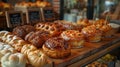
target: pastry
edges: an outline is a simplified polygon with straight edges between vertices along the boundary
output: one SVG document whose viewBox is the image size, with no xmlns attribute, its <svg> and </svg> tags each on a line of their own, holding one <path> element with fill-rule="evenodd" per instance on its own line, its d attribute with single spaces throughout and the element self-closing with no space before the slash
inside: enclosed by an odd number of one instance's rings
<svg viewBox="0 0 120 67">
<path fill-rule="evenodd" d="M 84 35 L 79 32 L 80 31 L 72 30 L 69 30 L 62 32 L 61 35 L 62 38 L 68 41 L 68 42 L 71 46 L 73 48 L 78 48 L 83 47 L 85 40 L 84 39 Z"/>
<path fill-rule="evenodd" d="M 13 53 L 8 53 L 4 55 L 1 59 L 1 66 L 4 67 L 25 67 L 26 65 L 26 59 L 24 55 L 20 53 L 16 53 L 12 54 Z"/>
<path fill-rule="evenodd" d="M 37 51 L 32 51 L 28 54 L 28 58 L 29 62 L 33 65 L 31 66 L 37 67 L 41 67 L 47 63 L 47 57 L 43 54 L 45 53 L 43 53 L 39 50 L 35 50 Z"/>
<path fill-rule="evenodd" d="M 28 56 L 29 53 L 38 49 L 34 46 L 29 44 L 26 45 L 24 45 L 21 50 L 21 54 L 22 53 L 27 56 Z"/>
<path fill-rule="evenodd" d="M 11 45 L 12 46 L 17 50 L 20 51 L 23 45 L 27 44 L 24 40 L 19 37 L 18 37 L 14 35 L 9 32 L 5 31 L 1 31 L 0 34 L 1 35 L 4 35 L 2 36 L 1 36 L 1 40 L 6 43 Z"/>
<path fill-rule="evenodd" d="M 26 35 L 25 40 L 29 42 L 34 45 L 34 46 L 38 48 L 42 47 L 42 46 L 46 40 L 50 37 L 48 32 L 42 31 L 38 31 L 36 32 L 30 32 L 30 33 Z"/>
<path fill-rule="evenodd" d="M 68 46 L 68 44 L 63 38 L 57 37 L 53 37 L 55 38 L 51 38 L 46 41 L 42 48 L 43 48 L 43 50 L 47 56 L 51 57 L 52 58 L 63 58 L 68 57 L 71 53 L 71 48 L 69 44 Z"/>
<path fill-rule="evenodd" d="M 84 27 L 88 26 L 92 25 L 91 24 L 88 19 L 81 19 L 77 21 L 77 24 L 84 26 Z"/>
<path fill-rule="evenodd" d="M 18 36 L 19 37 L 23 38 L 23 40 L 25 36 L 30 32 L 35 31 L 35 28 L 33 26 L 27 25 L 23 25 L 25 26 L 19 26 L 15 28 L 14 28 L 12 33 Z"/>
<path fill-rule="evenodd" d="M 0 61 L 2 57 L 7 53 L 15 53 L 16 52 L 14 48 L 7 44 L 0 42 Z"/>
<path fill-rule="evenodd" d="M 97 42 L 101 41 L 102 36 L 102 32 L 98 29 L 97 29 L 95 25 L 91 25 L 91 26 L 86 27 L 82 29 L 81 33 L 84 35 L 86 40 L 90 42 Z"/>
<path fill-rule="evenodd" d="M 111 26 L 107 24 L 108 25 L 104 25 L 100 28 L 99 28 L 103 33 L 103 37 L 110 37 L 114 34 L 112 30 L 112 27 Z"/>
<path fill-rule="evenodd" d="M 53 23 L 39 23 L 35 25 L 35 27 L 36 29 L 41 31 L 45 31 L 49 32 L 51 36 L 59 36 L 60 34 L 64 29 L 61 25 Z"/>
</svg>

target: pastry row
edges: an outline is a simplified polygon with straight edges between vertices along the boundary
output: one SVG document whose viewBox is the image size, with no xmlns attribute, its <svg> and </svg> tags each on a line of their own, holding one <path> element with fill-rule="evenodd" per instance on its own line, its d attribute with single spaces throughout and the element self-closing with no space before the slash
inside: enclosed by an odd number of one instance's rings
<svg viewBox="0 0 120 67">
<path fill-rule="evenodd" d="M 4 63 L 7 65 L 9 65 L 7 66 L 3 66 L 5 67 L 9 67 L 9 66 L 10 65 L 6 63 L 10 63 L 14 66 L 10 66 L 12 67 L 16 67 L 16 62 L 21 61 L 21 64 L 24 63 L 24 66 L 19 64 L 18 63 L 18 67 L 24 67 L 27 65 L 25 64 L 30 64 L 35 67 L 41 67 L 47 63 L 47 59 L 43 52 L 39 49 L 38 49 L 32 45 L 28 43 L 19 37 L 14 35 L 11 33 L 7 31 L 0 31 L 0 40 L 5 43 L 10 44 L 7 46 L 12 46 L 11 48 L 8 49 L 9 48 L 4 48 L 7 49 L 8 50 L 11 49 L 12 50 L 12 47 L 14 48 L 13 49 L 17 51 L 18 52 L 20 52 L 20 56 L 19 54 L 15 54 L 15 59 L 14 57 L 10 57 L 10 58 L 4 60 L 8 60 Z M 2 57 L 8 57 L 12 54 L 7 54 L 7 56 L 5 55 Z M 24 57 L 21 56 L 21 52 L 22 54 Z M 2 46 L 5 44 L 1 44 Z M 1 47 L 2 48 L 3 50 L 3 47 Z M 9 52 L 11 51 L 9 51 L 7 51 Z M 11 60 L 12 59 L 14 60 Z"/>
</svg>

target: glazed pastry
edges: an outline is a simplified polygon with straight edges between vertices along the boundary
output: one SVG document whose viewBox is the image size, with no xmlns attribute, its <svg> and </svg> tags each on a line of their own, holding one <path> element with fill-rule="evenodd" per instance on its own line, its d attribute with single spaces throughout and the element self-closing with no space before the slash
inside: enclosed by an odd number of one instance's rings
<svg viewBox="0 0 120 67">
<path fill-rule="evenodd" d="M 61 25 L 54 23 L 39 23 L 35 25 L 35 27 L 36 29 L 41 31 L 45 31 L 49 32 L 51 36 L 59 36 L 60 34 L 64 29 Z"/>
<path fill-rule="evenodd" d="M 91 25 L 91 26 L 86 27 L 82 29 L 81 33 L 84 34 L 85 37 L 87 41 L 92 42 L 97 42 L 101 41 L 102 36 L 102 32 L 98 29 L 97 29 L 95 25 Z"/>
<path fill-rule="evenodd" d="M 25 36 L 30 32 L 35 31 L 35 28 L 33 26 L 27 25 L 23 25 L 25 26 L 19 26 L 15 28 L 14 28 L 12 33 L 18 36 L 19 37 L 23 38 L 23 40 Z"/>
<path fill-rule="evenodd" d="M 41 67 L 47 63 L 47 57 L 39 50 L 35 50 L 37 51 L 31 51 L 28 55 L 28 59 L 31 64 L 35 67 Z"/>
<path fill-rule="evenodd" d="M 1 66 L 4 67 L 25 67 L 26 65 L 26 59 L 24 55 L 20 53 L 16 53 L 12 54 L 10 53 L 8 53 L 4 55 L 1 59 Z"/>
<path fill-rule="evenodd" d="M 72 30 L 69 30 L 62 32 L 61 35 L 62 38 L 68 41 L 68 42 L 71 46 L 73 48 L 78 48 L 83 47 L 85 40 L 84 39 L 84 35 L 79 32 L 80 31 Z"/>
<path fill-rule="evenodd" d="M 63 38 L 57 37 L 53 37 L 55 38 L 51 38 L 47 40 L 43 46 L 43 51 L 44 51 L 46 55 L 52 58 L 64 58 L 70 55 L 71 53 L 71 48 L 69 44 L 68 46 L 68 44 Z"/>
<path fill-rule="evenodd" d="M 42 46 L 46 40 L 50 37 L 49 34 L 49 33 L 41 31 L 36 31 L 38 32 L 30 32 L 30 33 L 26 35 L 25 40 L 31 43 L 38 48 L 42 47 Z"/>
</svg>

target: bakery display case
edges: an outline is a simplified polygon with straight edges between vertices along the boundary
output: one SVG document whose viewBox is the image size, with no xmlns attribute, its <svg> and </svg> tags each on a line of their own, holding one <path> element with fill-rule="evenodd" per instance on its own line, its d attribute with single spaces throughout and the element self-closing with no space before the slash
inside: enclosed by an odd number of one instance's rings
<svg viewBox="0 0 120 67">
<path fill-rule="evenodd" d="M 115 49 L 116 50 L 119 51 L 120 45 L 120 36 L 119 29 L 120 31 L 120 26 L 119 24 L 111 23 L 111 21 L 102 18 L 96 19 L 99 16 L 94 13 L 98 13 L 96 8 L 101 7 L 96 4 L 100 1 L 96 0 L 64 0 L 59 3 L 64 2 L 64 20 L 60 20 L 48 21 L 35 21 L 37 15 L 38 20 L 43 18 L 38 16 L 43 16 L 44 14 L 46 15 L 45 20 L 47 18 L 46 17 L 50 17 L 50 20 L 54 17 L 52 16 L 51 16 L 53 8 L 49 9 L 51 10 L 47 10 L 48 7 L 52 7 L 52 3 L 49 2 L 45 0 L 46 1 L 40 1 L 30 0 L 29 2 L 27 1 L 23 1 L 15 3 L 14 8 L 16 10 L 12 10 L 12 14 L 10 12 L 11 10 L 6 10 L 5 13 L 7 12 L 8 17 L 6 17 L 8 19 L 12 18 L 12 22 L 8 21 L 9 22 L 13 25 L 12 28 L 5 28 L 1 30 L 0 31 L 0 67 L 9 67 L 7 66 L 16 67 L 67 67 L 95 67 L 93 66 L 100 67 L 110 67 L 110 66 L 115 64 L 115 62 L 118 66 L 119 57 L 119 55 L 112 55 L 116 53 Z M 1 23 L 6 22 L 5 14 L 0 16 L 0 25 L 2 25 Z M 23 18 L 24 24 L 20 25 L 16 22 L 20 20 L 15 18 Z M 43 13 L 38 9 L 36 12 L 36 8 L 45 8 L 47 9 L 43 9 Z M 75 19 L 73 16 L 78 14 L 79 16 L 77 21 L 77 15 Z M 27 24 L 27 20 L 32 21 L 31 24 Z M 20 13 L 18 13 L 19 11 L 17 10 L 21 9 Z M 69 13 L 70 15 L 68 16 L 65 15 Z M 28 12 L 27 15 L 26 13 L 25 15 L 26 11 Z M 30 11 L 27 11 L 29 9 L 30 7 Z M 21 13 L 23 15 L 20 17 Z M 13 24 L 15 23 L 19 25 L 17 25 Z M 0 30 L 1 28 L 3 26 L 0 26 Z M 50 0 L 48 1 L 52 1 L 54 0 Z M 97 7 L 93 9 L 93 7 Z M 2 19 L 1 18 L 4 18 L 4 20 Z M 92 21 L 91 19 L 92 16 Z M 73 22 L 74 19 L 74 23 Z"/>
</svg>

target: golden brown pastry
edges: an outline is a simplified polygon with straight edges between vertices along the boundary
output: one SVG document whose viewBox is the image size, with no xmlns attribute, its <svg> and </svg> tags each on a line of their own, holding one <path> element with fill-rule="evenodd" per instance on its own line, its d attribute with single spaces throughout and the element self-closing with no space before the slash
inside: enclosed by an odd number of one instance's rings
<svg viewBox="0 0 120 67">
<path fill-rule="evenodd" d="M 38 49 L 34 46 L 29 44 L 26 45 L 24 45 L 21 50 L 21 54 L 22 53 L 26 56 L 28 56 L 29 53 Z"/>
<path fill-rule="evenodd" d="M 45 1 L 36 1 L 36 6 L 39 7 L 50 7 L 51 5 L 49 2 Z"/>
<path fill-rule="evenodd" d="M 80 31 L 72 30 L 69 30 L 62 32 L 61 35 L 62 38 L 68 41 L 68 42 L 72 47 L 73 48 L 78 48 L 83 47 L 85 40 L 84 39 L 84 35 L 79 32 Z"/>
<path fill-rule="evenodd" d="M 55 38 L 51 38 L 46 41 L 42 48 L 43 48 L 43 50 L 47 56 L 51 57 L 52 58 L 64 58 L 70 55 L 71 53 L 71 48 L 69 44 L 62 38 L 58 37 L 53 37 Z"/>
<path fill-rule="evenodd" d="M 92 42 L 97 42 L 101 41 L 102 33 L 99 29 L 97 29 L 95 25 L 91 25 L 91 26 L 86 27 L 82 29 L 81 33 L 85 35 L 83 36 L 85 36 L 87 41 Z"/>
<path fill-rule="evenodd" d="M 99 25 L 97 24 L 101 25 L 105 25 L 109 24 L 109 22 L 103 19 L 101 19 L 96 21 L 95 20 L 94 25 Z"/>
<path fill-rule="evenodd" d="M 81 25 L 85 27 L 91 25 L 91 24 L 88 19 L 81 19 L 77 21 L 77 24 Z"/>
<path fill-rule="evenodd" d="M 41 67 L 47 63 L 47 57 L 43 54 L 45 53 L 43 53 L 39 50 L 35 50 L 37 51 L 32 51 L 28 54 L 28 58 L 29 62 L 33 65 L 31 66 L 37 67 Z"/>
<path fill-rule="evenodd" d="M 33 26 L 27 25 L 23 25 L 25 26 L 19 26 L 15 28 L 14 28 L 12 33 L 18 36 L 19 37 L 23 38 L 23 40 L 25 36 L 30 32 L 35 31 L 35 28 Z"/>
<path fill-rule="evenodd" d="M 11 45 L 12 46 L 17 50 L 20 51 L 24 44 L 25 46 L 26 42 L 22 39 L 21 38 L 14 35 L 7 31 L 0 31 L 0 35 L 4 35 L 0 37 L 2 41 L 6 43 Z"/>
<path fill-rule="evenodd" d="M 38 48 L 42 47 L 42 46 L 46 40 L 50 37 L 48 32 L 42 31 L 38 31 L 36 32 L 30 32 L 30 33 L 26 35 L 25 40 L 31 43 Z"/>
<path fill-rule="evenodd" d="M 111 26 L 107 24 L 108 25 L 104 25 L 100 28 L 99 28 L 103 33 L 103 37 L 111 37 L 114 33 Z"/>
<path fill-rule="evenodd" d="M 35 25 L 35 27 L 36 29 L 41 31 L 45 31 L 49 32 L 51 36 L 59 36 L 60 34 L 64 29 L 61 25 L 54 23 L 39 23 Z"/>
</svg>

